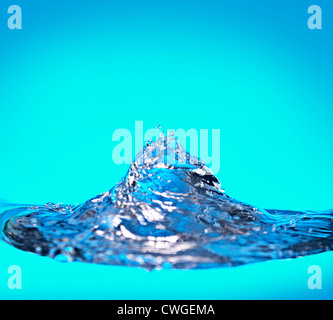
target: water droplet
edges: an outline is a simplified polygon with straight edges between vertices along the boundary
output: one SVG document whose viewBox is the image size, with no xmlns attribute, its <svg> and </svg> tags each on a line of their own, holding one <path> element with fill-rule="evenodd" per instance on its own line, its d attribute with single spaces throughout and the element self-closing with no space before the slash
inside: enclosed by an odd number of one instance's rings
<svg viewBox="0 0 333 320">
<path fill-rule="evenodd" d="M 42 248 L 39 246 L 38 245 L 35 249 L 35 251 L 37 254 L 41 254 L 42 252 Z"/>
<path fill-rule="evenodd" d="M 59 254 L 55 256 L 55 260 L 59 261 L 60 262 L 69 262 L 74 260 L 68 255 L 66 254 Z"/>
</svg>

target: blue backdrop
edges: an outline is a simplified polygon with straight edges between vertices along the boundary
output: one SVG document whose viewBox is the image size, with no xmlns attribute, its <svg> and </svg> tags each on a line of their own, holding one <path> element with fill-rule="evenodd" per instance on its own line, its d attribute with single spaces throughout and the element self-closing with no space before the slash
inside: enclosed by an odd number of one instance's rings
<svg viewBox="0 0 333 320">
<path fill-rule="evenodd" d="M 330 0 L 308 1 L 260 1 L 171 0 L 165 1 L 104 0 L 92 1 L 83 0 L 61 1 L 18 0 L 14 3 L 22 7 L 22 30 L 11 30 L 6 26 L 9 15 L 6 11 L 13 1 L 1 0 L 0 8 L 0 197 L 16 203 L 43 204 L 47 202 L 70 204 L 82 202 L 111 188 L 127 171 L 128 165 L 115 165 L 112 160 L 112 151 L 116 143 L 112 141 L 112 133 L 119 128 L 129 129 L 134 134 L 134 121 L 144 120 L 144 131 L 159 125 L 165 128 L 221 129 L 221 169 L 217 176 L 230 196 L 263 208 L 302 210 L 332 209 L 333 177 L 332 163 L 333 151 L 332 102 L 333 72 L 333 4 Z M 307 25 L 308 17 L 307 8 L 314 4 L 321 5 L 323 17 L 321 30 L 310 30 Z M 6 247 L 7 264 L 14 264 L 16 256 L 26 261 L 28 270 L 29 259 L 44 259 Z M 307 273 L 303 272 L 305 286 L 294 293 L 296 298 L 310 295 L 306 285 Z M 320 260 L 332 265 L 332 255 L 326 255 Z M 243 289 L 250 296 L 254 293 L 253 288 Z M 236 298 L 239 290 L 230 284 Z M 329 285 L 326 290 L 333 288 L 331 272 Z M 266 291 L 274 293 L 274 283 Z M 52 262 L 51 268 L 57 269 L 59 264 Z M 244 277 L 251 273 L 245 266 Z M 324 291 L 324 297 L 328 296 L 333 291 Z"/>
</svg>

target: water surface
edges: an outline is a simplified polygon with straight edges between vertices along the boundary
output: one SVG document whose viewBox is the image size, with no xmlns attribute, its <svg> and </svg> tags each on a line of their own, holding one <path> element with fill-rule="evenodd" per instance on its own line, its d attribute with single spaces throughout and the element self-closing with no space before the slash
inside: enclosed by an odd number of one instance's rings
<svg viewBox="0 0 333 320">
<path fill-rule="evenodd" d="M 160 268 L 178 268 L 183 269 L 221 267 L 228 267 L 274 259 L 294 258 L 330 250 L 333 248 L 333 210 L 316 211 L 263 210 L 229 197 L 221 187 L 218 180 L 200 159 L 192 156 L 181 147 L 175 138 L 162 136 L 156 141 L 149 142 L 136 157 L 124 178 L 110 190 L 80 205 L 58 205 L 52 204 L 28 206 L 0 203 L 0 224 L 3 240 L 19 249 L 50 257 L 63 262 L 77 261 L 95 263 L 143 267 L 147 269 Z"/>
</svg>

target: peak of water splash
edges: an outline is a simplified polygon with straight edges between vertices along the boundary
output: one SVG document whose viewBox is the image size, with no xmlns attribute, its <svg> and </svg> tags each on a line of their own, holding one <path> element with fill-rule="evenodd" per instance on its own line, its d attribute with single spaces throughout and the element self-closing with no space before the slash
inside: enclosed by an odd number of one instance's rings
<svg viewBox="0 0 333 320">
<path fill-rule="evenodd" d="M 176 168 L 194 172 L 201 175 L 213 175 L 209 168 L 197 157 L 189 154 L 180 144 L 174 134 L 174 132 L 167 136 L 166 137 L 162 131 L 161 136 L 155 141 L 149 141 L 136 156 L 134 162 L 130 165 L 130 170 L 136 167 L 150 169 L 157 168 L 176 169 Z"/>
<path fill-rule="evenodd" d="M 173 135 L 166 136 L 162 133 L 160 138 L 155 141 L 149 141 L 137 155 L 124 178 L 110 190 L 78 206 L 51 205 L 39 206 L 22 206 L 8 211 L 3 231 L 3 237 L 5 241 L 20 249 L 51 257 L 61 261 L 74 261 L 144 267 L 148 269 L 157 268 L 202 268 L 232 266 L 271 259 L 290 258 L 329 250 L 333 248 L 332 225 L 333 212 L 300 212 L 269 210 L 260 210 L 250 205 L 231 198 L 220 188 L 220 183 L 200 159 L 192 156 L 183 149 Z"/>
</svg>

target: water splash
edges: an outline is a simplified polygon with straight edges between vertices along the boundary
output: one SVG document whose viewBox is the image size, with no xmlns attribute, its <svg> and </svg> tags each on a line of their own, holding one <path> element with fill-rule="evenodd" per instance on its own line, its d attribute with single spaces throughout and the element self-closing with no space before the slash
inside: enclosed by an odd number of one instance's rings
<svg viewBox="0 0 333 320">
<path fill-rule="evenodd" d="M 44 206 L 15 206 L 5 205 L 0 221 L 4 241 L 20 249 L 68 262 L 72 261 L 144 267 L 148 269 L 159 268 L 203 268 L 233 266 L 272 259 L 291 258 L 332 250 L 333 246 L 333 210 L 318 212 L 302 212 L 259 209 L 229 197 L 221 187 L 219 182 L 201 160 L 188 154 L 173 136 L 167 136 L 163 134 L 158 140 L 148 142 L 135 159 L 124 178 L 110 190 L 80 205 L 74 206 L 57 205 L 49 203 Z"/>
</svg>

